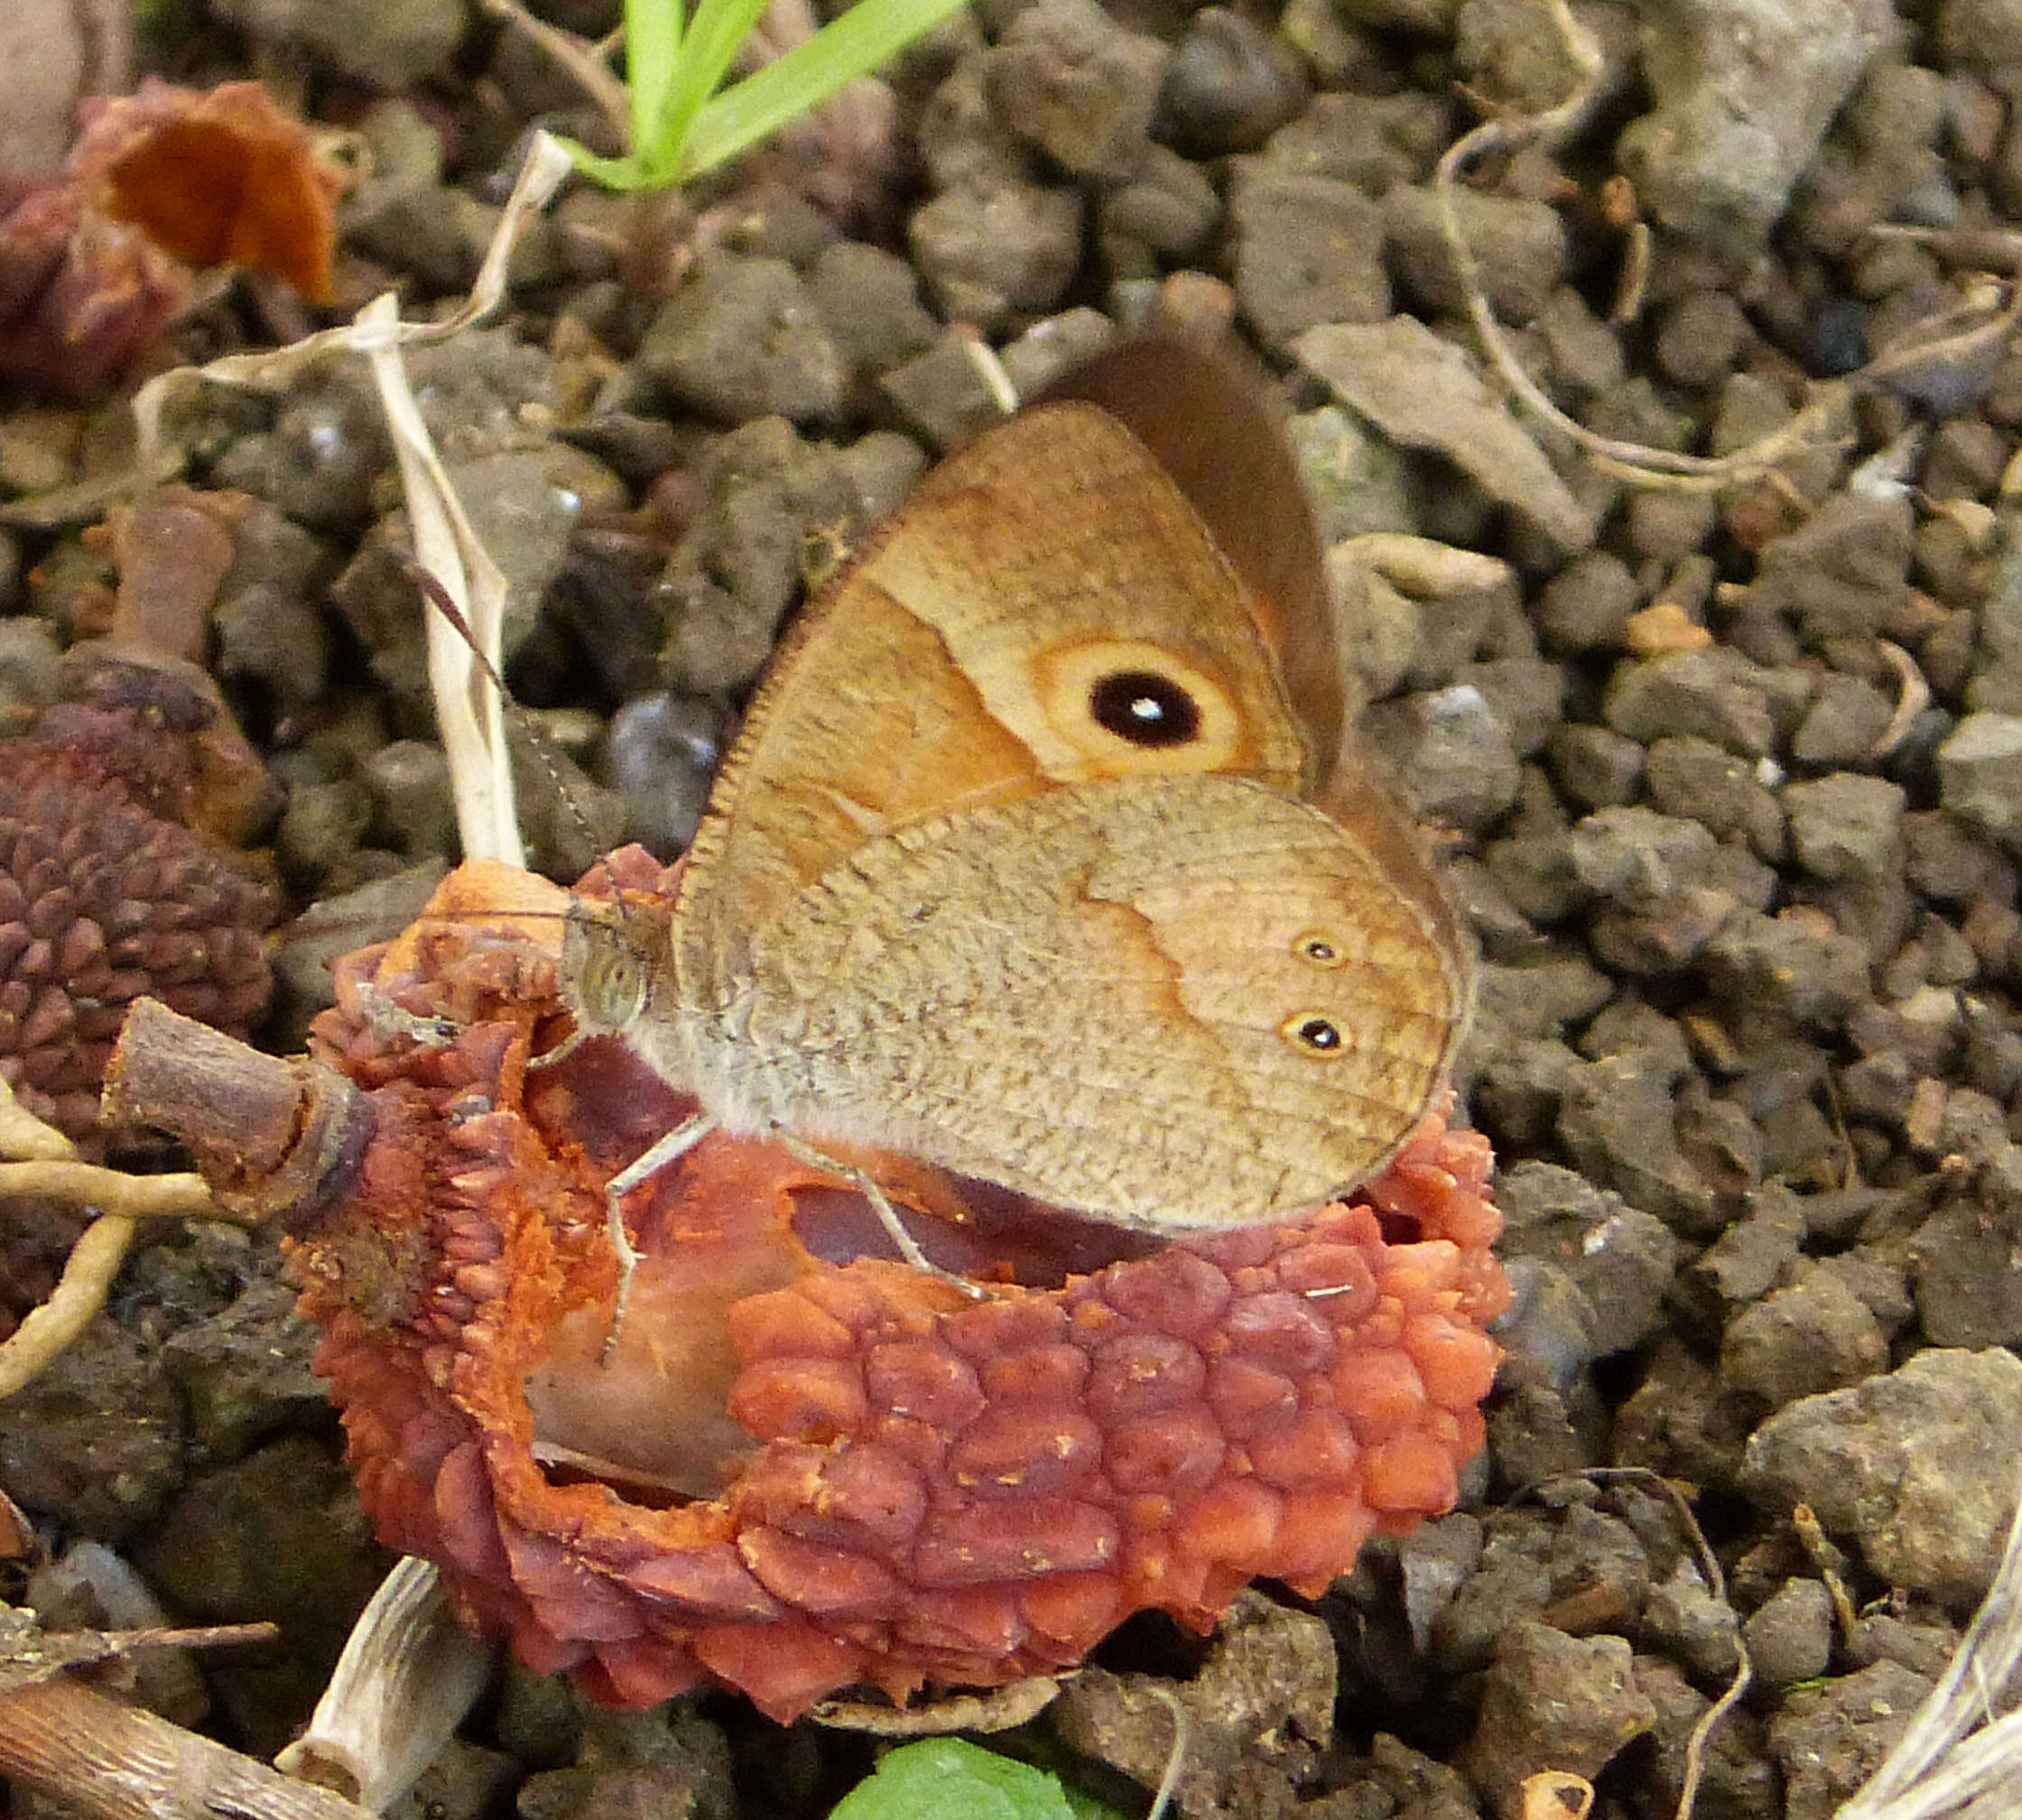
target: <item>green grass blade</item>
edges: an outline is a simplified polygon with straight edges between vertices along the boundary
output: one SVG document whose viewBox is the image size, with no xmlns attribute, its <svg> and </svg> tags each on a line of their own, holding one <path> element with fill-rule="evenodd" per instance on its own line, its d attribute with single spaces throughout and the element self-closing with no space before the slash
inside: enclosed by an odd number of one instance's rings
<svg viewBox="0 0 2022 1820">
<path fill-rule="evenodd" d="M 695 121 L 720 85 L 765 9 L 767 0 L 698 0 L 678 70 L 658 122 L 659 143 L 668 148 L 670 181 L 683 171 L 686 162 L 683 151 Z"/>
<path fill-rule="evenodd" d="M 656 153 L 671 153 L 679 148 L 658 144 L 659 125 L 682 64 L 683 0 L 626 0 L 626 68 L 630 112 L 631 153 L 650 167 L 659 162 Z"/>
<path fill-rule="evenodd" d="M 566 135 L 554 135 L 555 140 L 570 156 L 578 170 L 596 181 L 613 190 L 628 192 L 652 187 L 664 179 L 656 179 L 648 172 L 635 154 L 615 159 L 598 154 Z"/>
<path fill-rule="evenodd" d="M 845 84 L 875 70 L 960 5 L 964 0 L 860 0 L 804 42 L 703 106 L 694 118 L 678 174 L 683 179 L 700 174 L 742 152 L 829 98 Z"/>
</svg>

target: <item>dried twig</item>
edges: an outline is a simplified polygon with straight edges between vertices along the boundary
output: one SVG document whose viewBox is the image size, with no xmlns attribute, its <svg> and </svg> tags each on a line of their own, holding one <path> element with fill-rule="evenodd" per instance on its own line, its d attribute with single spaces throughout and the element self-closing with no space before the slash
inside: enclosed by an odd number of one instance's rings
<svg viewBox="0 0 2022 1820">
<path fill-rule="evenodd" d="M 283 1749 L 276 1766 L 300 1779 L 329 1788 L 374 1809 L 385 1807 L 403 1794 L 444 1748 L 487 1682 L 496 1651 L 459 1625 L 433 1565 L 407 1555 L 389 1573 L 361 1615 L 304 1735 Z"/>
<path fill-rule="evenodd" d="M 621 30 L 594 42 L 540 19 L 516 0 L 483 0 L 484 7 L 520 31 L 568 72 L 605 116 L 621 144 L 629 142 L 630 111 L 626 85 L 610 67 L 608 59 L 622 38 Z"/>
<path fill-rule="evenodd" d="M 368 1811 L 320 1788 L 290 1779 L 264 1765 L 62 1675 L 0 1696 L 0 1777 L 48 1797 L 83 1820 L 372 1820 Z"/>
<path fill-rule="evenodd" d="M 73 1248 L 56 1288 L 43 1304 L 30 1312 L 0 1350 L 0 1400 L 13 1395 L 34 1379 L 68 1348 L 101 1308 L 136 1231 L 135 1221 L 120 1216 L 106 1216 L 93 1222 Z"/>
<path fill-rule="evenodd" d="M 155 1627 L 119 1630 L 45 1631 L 29 1612 L 0 1605 L 0 1697 L 78 1667 L 89 1667 L 145 1649 L 218 1648 L 274 1641 L 280 1635 L 278 1626 L 266 1622 L 200 1627 Z"/>
</svg>

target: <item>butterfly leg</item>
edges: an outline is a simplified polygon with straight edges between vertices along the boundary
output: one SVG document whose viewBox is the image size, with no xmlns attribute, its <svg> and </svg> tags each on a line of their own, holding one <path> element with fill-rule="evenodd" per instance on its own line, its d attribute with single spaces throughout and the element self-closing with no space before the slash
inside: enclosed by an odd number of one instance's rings
<svg viewBox="0 0 2022 1820">
<path fill-rule="evenodd" d="M 579 1028 L 552 1049 L 537 1055 L 529 1056 L 524 1065 L 527 1072 L 533 1072 L 552 1067 L 570 1055 L 587 1039 L 589 1033 Z"/>
<path fill-rule="evenodd" d="M 606 1190 L 608 1228 L 612 1247 L 619 1266 L 619 1278 L 614 1314 L 599 1362 L 608 1363 L 622 1330 L 639 1255 L 626 1232 L 621 1203 L 624 1196 L 688 1151 L 718 1127 L 718 1121 L 706 1113 L 698 1113 L 662 1137 L 635 1160 L 608 1181 Z"/>
<path fill-rule="evenodd" d="M 776 1126 L 771 1134 L 779 1144 L 801 1162 L 847 1181 L 867 1201 L 909 1266 L 955 1287 L 970 1299 L 984 1299 L 988 1293 L 984 1287 L 933 1264 L 925 1255 L 875 1179 L 858 1166 L 828 1155 Z"/>
</svg>

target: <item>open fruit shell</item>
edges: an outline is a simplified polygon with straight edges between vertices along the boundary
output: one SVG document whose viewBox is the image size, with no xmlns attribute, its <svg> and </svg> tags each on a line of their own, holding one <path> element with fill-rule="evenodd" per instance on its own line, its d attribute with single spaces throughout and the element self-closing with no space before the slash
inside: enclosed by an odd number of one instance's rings
<svg viewBox="0 0 2022 1820">
<path fill-rule="evenodd" d="M 932 1257 L 992 1284 L 983 1302 L 900 1263 L 859 1198 L 768 1142 L 714 1135 L 630 1197 L 626 1219 L 642 1259 L 624 1327 L 606 1359 L 617 1271 L 606 1228 L 603 1183 L 691 1109 L 615 1041 L 596 1040 L 530 1072 L 570 1028 L 554 978 L 565 894 L 524 874 L 465 866 L 401 941 L 339 963 L 338 1006 L 317 1023 L 311 1046 L 364 1090 L 372 1119 L 350 1195 L 297 1228 L 292 1252 L 366 1508 L 386 1543 L 438 1562 L 462 1613 L 540 1671 L 568 1671 L 598 1699 L 636 1707 L 710 1681 L 737 1688 L 782 1721 L 842 1687 L 994 1686 L 1072 1665 L 1131 1612 L 1155 1608 L 1204 1630 L 1250 1579 L 1268 1575 L 1317 1595 L 1376 1531 L 1398 1532 L 1452 1506 L 1499 1354 L 1485 1329 L 1507 1304 L 1485 1140 L 1430 1116 L 1379 1178 L 1301 1223 L 1162 1242 L 1108 1230 L 893 1158 L 866 1158 Z M 665 889 L 668 881 L 640 854 L 613 863 L 621 889 Z"/>
</svg>

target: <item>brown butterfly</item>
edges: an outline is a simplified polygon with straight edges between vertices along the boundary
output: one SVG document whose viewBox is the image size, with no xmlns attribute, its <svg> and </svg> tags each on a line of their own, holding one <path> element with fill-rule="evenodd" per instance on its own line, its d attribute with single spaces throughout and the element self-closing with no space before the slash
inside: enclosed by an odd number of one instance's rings
<svg viewBox="0 0 2022 1820">
<path fill-rule="evenodd" d="M 1277 1221 L 1351 1188 L 1380 1166 L 1415 1124 L 1444 1072 L 1467 997 L 1462 939 L 1403 817 L 1340 742 L 1341 690 L 1320 560 L 1295 471 L 1257 393 L 1228 362 L 1185 340 L 1133 345 L 957 450 L 857 550 L 776 655 L 721 773 L 673 900 L 579 905 L 563 942 L 563 984 L 582 1035 L 617 1035 L 702 1109 L 612 1183 L 613 1235 L 626 1255 L 617 1198 L 711 1130 L 772 1135 L 820 1161 L 823 1144 L 891 1149 L 1127 1229 L 1171 1232 Z"/>
</svg>

